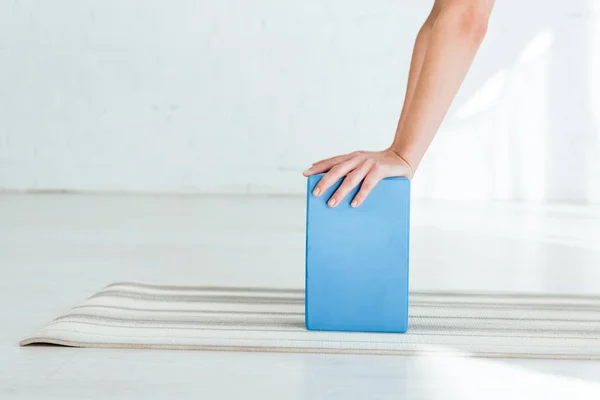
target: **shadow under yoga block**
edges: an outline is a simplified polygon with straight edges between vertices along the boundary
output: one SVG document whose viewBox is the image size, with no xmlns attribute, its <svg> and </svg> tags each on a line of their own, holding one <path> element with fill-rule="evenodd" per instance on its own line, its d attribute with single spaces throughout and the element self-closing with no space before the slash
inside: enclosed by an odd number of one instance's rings
<svg viewBox="0 0 600 400">
<path fill-rule="evenodd" d="M 359 208 L 351 208 L 350 203 L 357 191 L 356 187 L 336 208 L 330 208 L 326 203 L 341 184 L 341 180 L 319 197 L 312 196 L 312 192 L 323 174 L 308 177 L 307 194 L 306 250 L 306 327 L 310 330 L 372 332 L 406 332 L 408 325 L 408 293 L 410 181 L 404 178 L 387 178 L 378 183 L 364 203 Z"/>
</svg>

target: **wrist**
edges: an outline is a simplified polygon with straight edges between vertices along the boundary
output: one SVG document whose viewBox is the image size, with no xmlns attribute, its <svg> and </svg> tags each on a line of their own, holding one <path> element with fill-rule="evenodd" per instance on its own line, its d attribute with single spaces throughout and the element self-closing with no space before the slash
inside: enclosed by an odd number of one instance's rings
<svg viewBox="0 0 600 400">
<path fill-rule="evenodd" d="M 397 157 L 398 157 L 401 162 L 403 162 L 410 171 L 410 177 L 411 179 L 414 175 L 416 171 L 417 163 L 414 162 L 406 151 L 405 153 L 394 146 L 390 146 L 387 150 L 391 152 Z"/>
</svg>

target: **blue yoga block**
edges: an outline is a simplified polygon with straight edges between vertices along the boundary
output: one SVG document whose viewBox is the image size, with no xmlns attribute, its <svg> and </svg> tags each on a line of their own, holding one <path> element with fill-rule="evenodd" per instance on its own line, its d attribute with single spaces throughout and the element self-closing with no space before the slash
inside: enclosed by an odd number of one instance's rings
<svg viewBox="0 0 600 400">
<path fill-rule="evenodd" d="M 312 191 L 323 175 L 309 176 L 307 188 L 306 259 L 306 327 L 310 330 L 375 332 L 406 332 L 408 324 L 409 219 L 410 209 L 410 181 L 404 178 L 388 178 L 378 183 L 364 203 L 359 208 L 351 208 L 350 203 L 357 191 L 357 187 L 335 208 L 328 207 L 327 202 L 341 183 L 341 179 L 320 197 L 313 196 Z"/>
</svg>

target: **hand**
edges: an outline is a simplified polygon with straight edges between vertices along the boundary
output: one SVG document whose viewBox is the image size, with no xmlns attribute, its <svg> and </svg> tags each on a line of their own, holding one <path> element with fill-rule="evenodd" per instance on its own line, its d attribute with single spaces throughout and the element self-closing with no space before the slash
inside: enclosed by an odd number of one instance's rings
<svg viewBox="0 0 600 400">
<path fill-rule="evenodd" d="M 406 177 L 411 180 L 414 172 L 412 167 L 397 153 L 389 148 L 383 151 L 368 152 L 360 151 L 319 161 L 302 174 L 308 176 L 328 171 L 319 182 L 313 191 L 313 195 L 319 197 L 329 188 L 342 177 L 346 176 L 341 185 L 329 200 L 328 205 L 333 208 L 339 205 L 346 195 L 362 182 L 361 188 L 352 201 L 350 206 L 355 207 L 360 206 L 378 182 L 387 177 Z"/>
</svg>

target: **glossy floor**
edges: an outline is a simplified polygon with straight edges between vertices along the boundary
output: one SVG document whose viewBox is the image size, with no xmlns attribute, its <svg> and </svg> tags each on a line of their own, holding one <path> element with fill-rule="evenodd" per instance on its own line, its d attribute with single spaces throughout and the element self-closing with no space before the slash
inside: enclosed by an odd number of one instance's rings
<svg viewBox="0 0 600 400">
<path fill-rule="evenodd" d="M 40 347 L 20 349 L 16 345 L 19 339 L 103 286 L 113 281 L 138 280 L 161 283 L 303 287 L 304 203 L 300 198 L 82 196 L 70 195 L 0 195 L 0 305 L 2 324 L 0 335 L 0 399 L 161 399 L 166 397 L 225 399 L 248 398 L 275 399 L 389 399 L 600 398 L 600 362 L 580 361 L 473 359 L 425 357 L 386 357 L 291 354 L 93 350 Z M 512 203 L 484 203 L 414 202 L 412 218 L 411 290 L 447 290 L 573 293 L 600 294 L 600 207 L 576 205 L 536 206 Z"/>
</svg>

